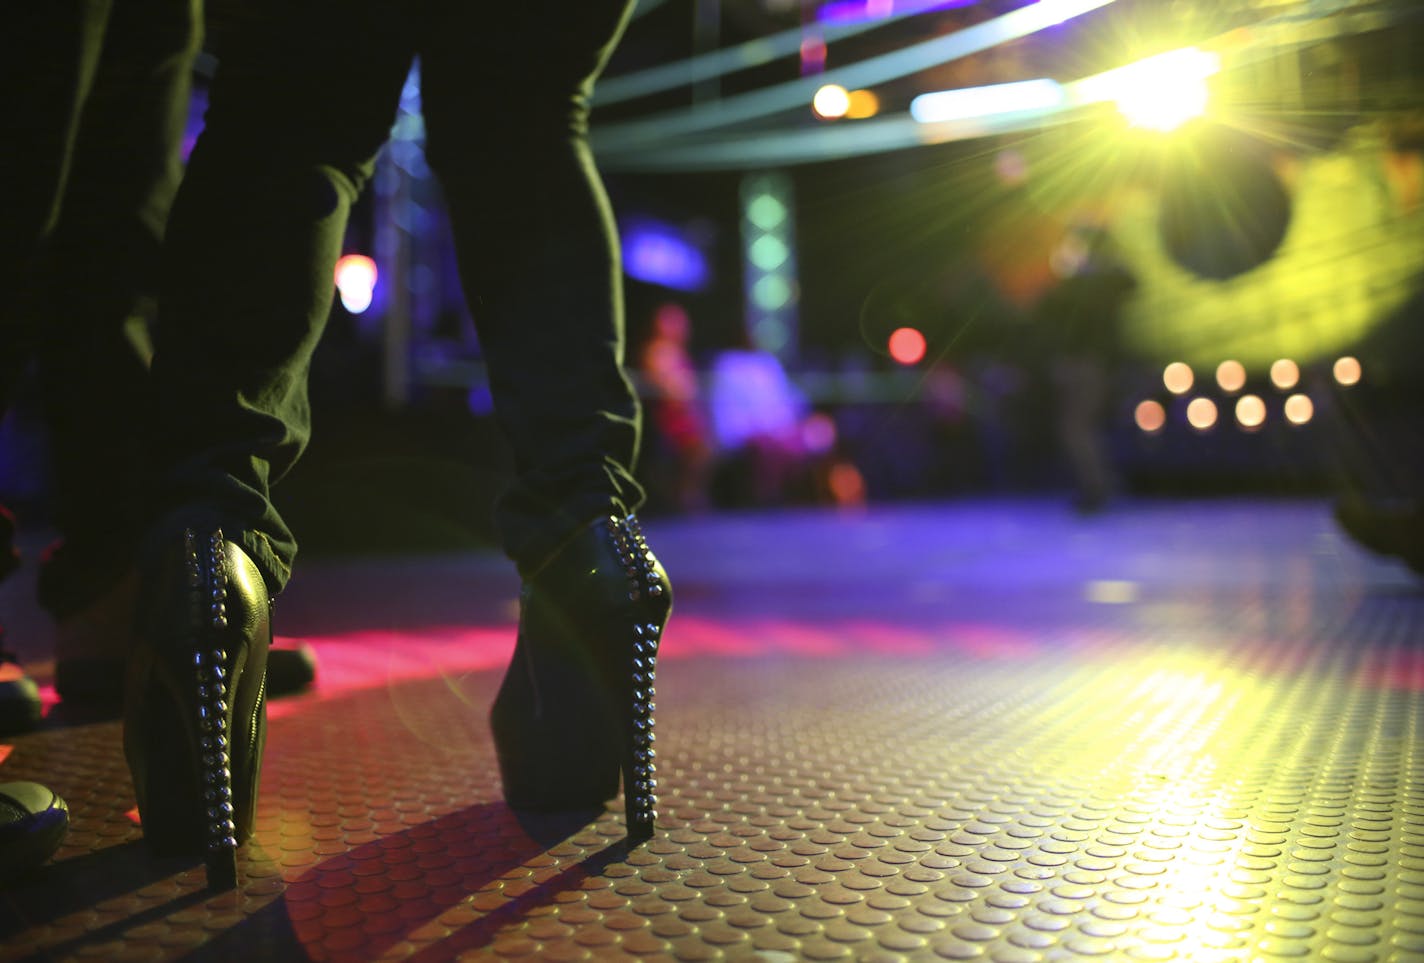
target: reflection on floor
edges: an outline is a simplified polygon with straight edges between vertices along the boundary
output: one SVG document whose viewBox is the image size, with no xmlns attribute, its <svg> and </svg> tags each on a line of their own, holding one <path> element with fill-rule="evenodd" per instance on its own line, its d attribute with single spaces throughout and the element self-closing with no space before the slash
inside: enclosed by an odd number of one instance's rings
<svg viewBox="0 0 1424 963">
<path fill-rule="evenodd" d="M 1340 537 L 1317 502 L 1146 502 L 1089 520 L 1041 501 L 983 501 L 833 515 L 814 512 L 651 520 L 647 527 L 678 588 L 658 694 L 664 818 L 656 839 L 631 853 L 621 848 L 621 803 L 590 824 L 523 820 L 502 804 L 484 716 L 511 646 L 516 583 L 502 560 L 488 556 L 309 563 L 279 605 L 279 632 L 311 641 L 322 659 L 318 689 L 275 705 L 256 840 L 242 851 L 240 891 L 210 898 L 197 871 L 148 861 L 127 812 L 133 805 L 115 722 L 46 729 L 16 740 L 0 778 L 44 780 L 71 802 L 74 830 L 52 866 L 0 897 L 0 957 L 327 959 L 417 958 L 870 960 L 931 959 L 1424 960 L 1424 589 L 1406 570 L 1365 556 Z"/>
</svg>

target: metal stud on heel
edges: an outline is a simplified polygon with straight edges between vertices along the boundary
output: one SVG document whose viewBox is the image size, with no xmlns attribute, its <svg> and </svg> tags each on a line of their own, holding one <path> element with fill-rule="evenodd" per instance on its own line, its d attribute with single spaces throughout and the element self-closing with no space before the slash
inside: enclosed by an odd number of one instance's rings
<svg viewBox="0 0 1424 963">
<path fill-rule="evenodd" d="M 631 757 L 624 765 L 624 788 L 629 840 L 644 840 L 653 834 L 657 816 L 656 734 L 654 717 L 657 650 L 661 628 L 659 622 L 634 623 L 630 659 L 629 752 Z M 666 590 L 657 562 L 644 537 L 636 516 L 622 518 L 609 516 L 608 533 L 623 565 L 628 585 L 628 600 L 636 605 L 646 600 L 650 609 L 664 596 Z"/>
<path fill-rule="evenodd" d="M 206 848 L 205 860 L 210 889 L 229 889 L 236 885 L 236 831 L 232 798 L 232 779 L 228 732 L 228 654 L 222 647 L 207 648 L 200 639 L 194 647 L 194 666 L 197 696 L 197 722 L 200 739 L 200 778 L 206 807 L 204 825 Z M 227 584 L 224 537 L 220 529 L 209 534 L 205 558 L 199 557 L 196 535 L 190 530 L 184 533 L 192 570 L 199 576 L 189 582 L 193 590 L 192 609 L 203 616 L 194 622 L 205 626 L 216 639 L 228 625 L 226 610 Z"/>
<path fill-rule="evenodd" d="M 218 892 L 237 886 L 237 847 L 252 831 L 265 733 L 265 672 L 271 637 L 271 604 L 260 571 L 239 545 L 226 540 L 221 529 L 189 529 L 166 551 L 156 556 L 143 574 L 138 630 L 125 682 L 123 742 L 148 847 L 157 856 L 202 859 L 209 888 Z"/>
<path fill-rule="evenodd" d="M 659 639 L 671 608 L 671 590 L 634 517 L 611 514 L 595 520 L 526 577 L 521 597 L 520 629 L 514 655 L 491 709 L 490 718 L 506 801 L 517 809 L 572 812 L 600 807 L 617 793 L 622 780 L 629 843 L 635 845 L 652 836 L 656 820 L 655 679 Z"/>
</svg>

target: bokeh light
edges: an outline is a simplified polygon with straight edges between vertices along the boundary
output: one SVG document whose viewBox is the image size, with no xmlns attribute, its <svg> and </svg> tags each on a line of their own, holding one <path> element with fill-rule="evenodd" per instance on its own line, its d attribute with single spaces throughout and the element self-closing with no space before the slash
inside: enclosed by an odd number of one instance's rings
<svg viewBox="0 0 1424 963">
<path fill-rule="evenodd" d="M 1197 397 L 1188 404 L 1187 411 L 1187 420 L 1192 427 L 1200 431 L 1207 431 L 1216 424 L 1218 417 L 1217 405 L 1211 399 L 1204 397 Z"/>
<path fill-rule="evenodd" d="M 867 488 L 863 475 L 854 464 L 842 461 L 832 466 L 828 474 L 827 482 L 832 498 L 837 505 L 844 507 L 860 506 L 866 504 Z"/>
<path fill-rule="evenodd" d="M 1283 391 L 1291 389 L 1298 384 L 1300 376 L 1299 367 L 1295 361 L 1283 358 L 1276 361 L 1271 365 L 1270 374 L 1272 383 L 1279 389 Z"/>
<path fill-rule="evenodd" d="M 880 99 L 874 92 L 862 89 L 849 92 L 845 116 L 849 119 L 862 119 L 874 116 L 880 111 Z"/>
<path fill-rule="evenodd" d="M 927 348 L 927 343 L 923 334 L 915 328 L 901 327 L 892 332 L 888 341 L 888 348 L 891 358 L 902 365 L 914 365 L 924 358 Z"/>
<path fill-rule="evenodd" d="M 1235 360 L 1225 360 L 1219 364 L 1216 370 L 1216 380 L 1223 392 L 1232 393 L 1240 390 L 1246 384 L 1246 371 L 1244 365 Z"/>
<path fill-rule="evenodd" d="M 1287 420 L 1293 425 L 1304 425 L 1312 420 L 1314 413 L 1314 404 L 1307 395 L 1297 393 L 1289 396 L 1286 400 L 1284 406 L 1284 413 Z"/>
<path fill-rule="evenodd" d="M 1266 421 L 1267 411 L 1265 403 L 1259 396 L 1248 394 L 1238 399 L 1235 406 L 1235 416 L 1239 425 L 1245 429 L 1252 430 L 1260 427 Z"/>
<path fill-rule="evenodd" d="M 800 434 L 803 446 L 809 452 L 815 454 L 824 454 L 834 449 L 837 439 L 837 430 L 836 423 L 830 415 L 824 412 L 813 412 L 802 422 Z"/>
<path fill-rule="evenodd" d="M 813 98 L 812 105 L 813 110 L 818 117 L 829 120 L 842 118 L 846 115 L 850 107 L 850 98 L 849 93 L 844 87 L 834 84 L 828 84 L 818 89 Z"/>
<path fill-rule="evenodd" d="M 1165 367 L 1163 375 L 1163 382 L 1167 389 L 1174 394 L 1183 394 L 1192 388 L 1194 381 L 1194 376 L 1191 368 L 1183 362 L 1172 362 Z"/>
<path fill-rule="evenodd" d="M 378 274 L 376 262 L 368 256 L 360 254 L 347 254 L 338 259 L 334 271 L 334 279 L 343 307 L 352 314 L 360 314 L 371 306 Z"/>
<path fill-rule="evenodd" d="M 1360 362 L 1352 356 L 1345 356 L 1336 360 L 1333 366 L 1333 374 L 1336 381 L 1343 386 L 1352 386 L 1358 384 L 1362 377 L 1362 368 Z"/>
<path fill-rule="evenodd" d="M 1147 433 L 1154 433 L 1159 431 L 1164 427 L 1166 420 L 1166 413 L 1164 408 L 1158 401 L 1148 399 L 1141 402 L 1137 405 L 1134 414 L 1135 422 L 1139 429 Z"/>
</svg>

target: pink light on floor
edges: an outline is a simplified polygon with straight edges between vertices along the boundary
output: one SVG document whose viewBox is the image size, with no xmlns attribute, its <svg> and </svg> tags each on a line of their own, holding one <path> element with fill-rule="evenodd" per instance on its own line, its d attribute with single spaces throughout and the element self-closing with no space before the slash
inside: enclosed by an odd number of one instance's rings
<svg viewBox="0 0 1424 963">
<path fill-rule="evenodd" d="M 282 640 L 290 644 L 306 642 L 316 650 L 319 668 L 314 697 L 329 698 L 401 682 L 450 674 L 500 669 L 508 662 L 513 649 L 516 625 L 505 625 L 424 627 L 418 631 L 364 630 L 325 636 L 307 636 L 300 640 Z M 269 703 L 269 716 L 275 719 L 301 710 L 304 698 L 276 699 Z"/>
</svg>

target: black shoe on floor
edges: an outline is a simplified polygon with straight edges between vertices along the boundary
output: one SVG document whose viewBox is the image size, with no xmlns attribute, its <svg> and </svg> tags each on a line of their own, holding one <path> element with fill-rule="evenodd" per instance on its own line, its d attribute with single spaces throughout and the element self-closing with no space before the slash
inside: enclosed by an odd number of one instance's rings
<svg viewBox="0 0 1424 963">
<path fill-rule="evenodd" d="M 0 782 L 0 889 L 8 885 L 49 860 L 64 839 L 69 825 L 69 815 L 66 803 L 49 788 L 31 782 Z"/>
<path fill-rule="evenodd" d="M 18 658 L 3 648 L 4 630 L 0 626 L 0 737 L 7 736 L 31 730 L 38 726 L 42 715 L 42 705 L 37 685 L 24 671 Z"/>
<path fill-rule="evenodd" d="M 121 703 L 124 667 L 122 661 L 76 658 L 57 661 L 55 669 L 55 685 L 62 702 L 67 704 L 116 707 Z M 317 660 L 314 648 L 301 642 L 295 647 L 271 648 L 268 654 L 267 669 L 267 696 L 277 698 L 302 692 L 314 685 L 317 671 Z"/>
<path fill-rule="evenodd" d="M 1400 558 L 1417 573 L 1424 574 L 1424 508 L 1414 502 L 1376 501 L 1355 497 L 1338 499 L 1334 508 L 1335 518 L 1345 532 L 1360 545 L 1378 554 Z"/>
<path fill-rule="evenodd" d="M 56 623 L 55 688 L 64 704 L 87 707 L 117 707 L 122 700 L 125 657 L 131 649 L 138 585 L 137 577 L 131 571 L 106 584 L 102 591 L 63 596 L 56 587 L 76 580 L 62 577 L 71 573 L 74 567 L 62 564 L 65 557 L 61 551 L 51 550 L 48 572 L 60 573 L 51 577 L 51 592 L 45 605 Z M 317 665 L 315 652 L 309 645 L 300 644 L 294 648 L 278 648 L 270 650 L 267 675 L 267 696 L 278 697 L 304 691 L 314 683 Z M 67 604 L 61 605 L 54 599 L 67 598 Z"/>
</svg>

